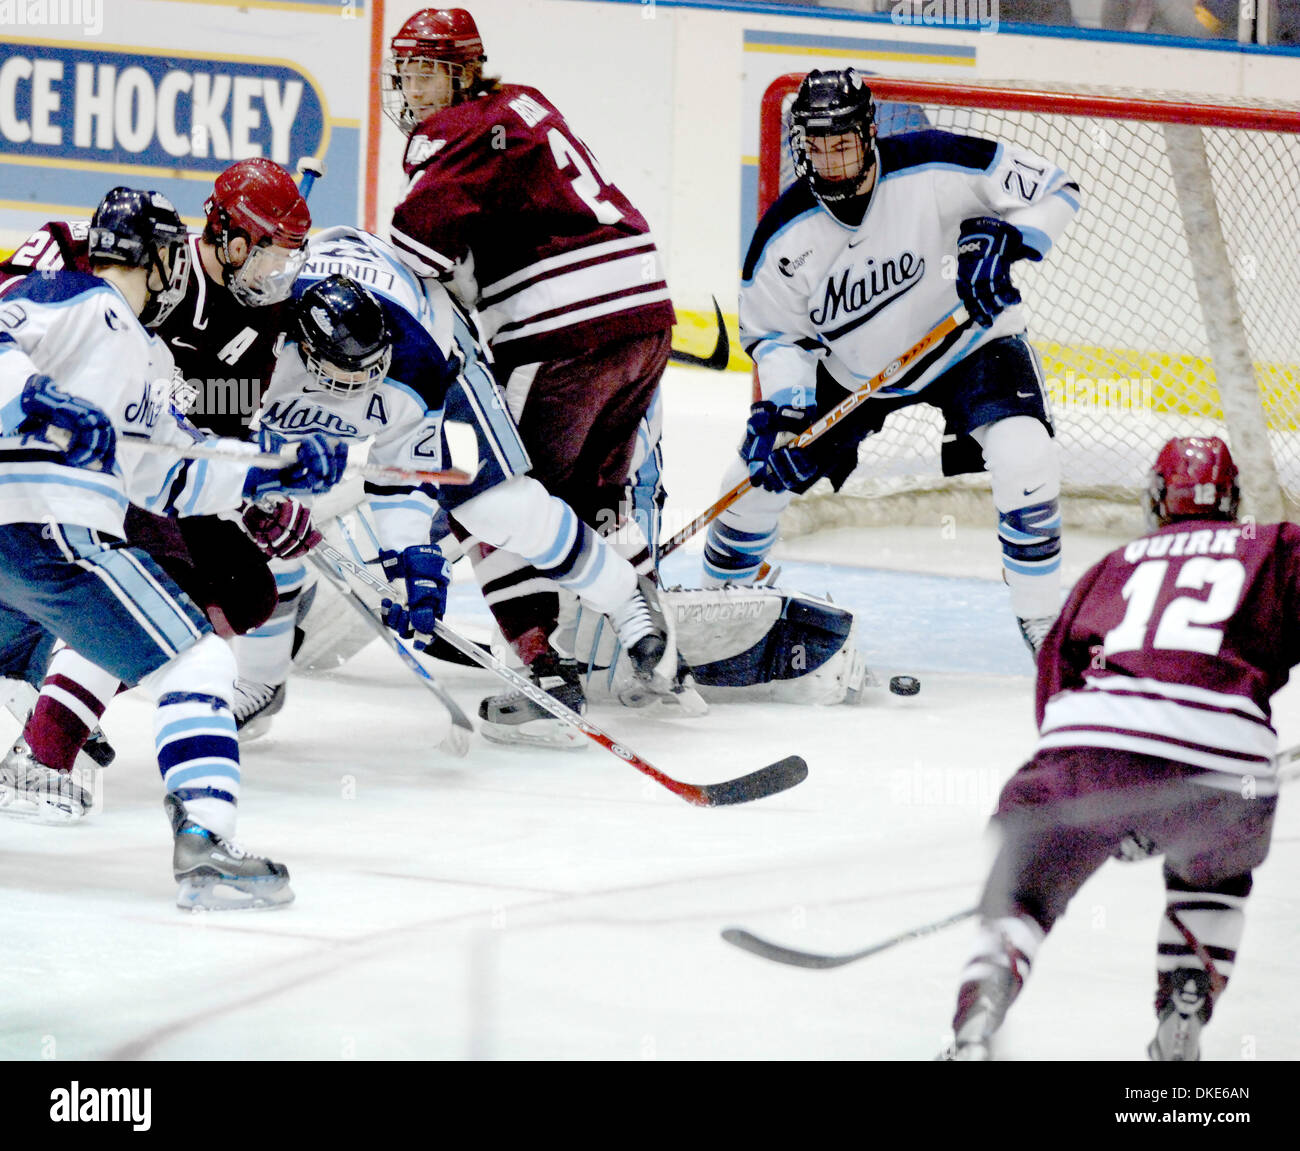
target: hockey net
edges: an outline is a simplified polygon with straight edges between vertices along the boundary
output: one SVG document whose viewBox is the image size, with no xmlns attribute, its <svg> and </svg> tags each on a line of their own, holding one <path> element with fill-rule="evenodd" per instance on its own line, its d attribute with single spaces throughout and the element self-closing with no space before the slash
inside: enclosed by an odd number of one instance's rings
<svg viewBox="0 0 1300 1151">
<path fill-rule="evenodd" d="M 1159 447 L 1173 435 L 1216 434 L 1227 439 L 1242 471 L 1244 510 L 1266 521 L 1296 512 L 1300 496 L 1300 106 L 1214 103 L 1132 92 L 1049 90 L 871 77 L 881 136 L 926 126 L 1016 142 L 1061 165 L 1083 188 L 1083 209 L 1042 263 L 1019 262 L 1014 269 L 1053 404 L 1063 475 L 1062 507 L 1067 524 L 1127 532 L 1140 526 L 1138 497 Z M 882 432 L 862 443 L 858 470 L 837 496 L 824 481 L 793 505 L 782 528 L 788 534 L 847 523 L 992 519 L 987 477 L 942 478 L 938 463 L 942 422 L 937 411 L 921 404 L 892 415 Z M 791 73 L 772 82 L 761 110 L 759 196 L 761 213 L 794 178 L 787 145 L 789 106 L 803 75 Z"/>
</svg>

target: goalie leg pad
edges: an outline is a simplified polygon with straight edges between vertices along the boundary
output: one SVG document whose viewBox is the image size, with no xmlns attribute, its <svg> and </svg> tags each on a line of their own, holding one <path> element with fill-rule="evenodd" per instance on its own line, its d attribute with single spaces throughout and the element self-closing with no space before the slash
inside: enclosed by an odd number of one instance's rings
<svg viewBox="0 0 1300 1151">
<path fill-rule="evenodd" d="M 854 646 L 855 626 L 851 613 L 824 600 L 771 587 L 733 587 L 661 591 L 661 597 L 675 624 L 678 649 L 692 669 L 700 695 L 708 702 L 764 700 L 808 704 L 834 704 L 857 698 L 866 680 L 866 664 Z M 588 667 L 588 688 L 597 696 L 618 681 L 615 664 L 620 655 L 607 622 L 585 610 L 579 613 L 574 650 L 577 660 Z"/>
</svg>

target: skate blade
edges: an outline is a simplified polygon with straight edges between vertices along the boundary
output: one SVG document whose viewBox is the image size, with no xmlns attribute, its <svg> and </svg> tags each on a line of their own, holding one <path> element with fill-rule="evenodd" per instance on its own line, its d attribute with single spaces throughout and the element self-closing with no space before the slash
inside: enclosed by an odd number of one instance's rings
<svg viewBox="0 0 1300 1151">
<path fill-rule="evenodd" d="M 51 825 L 64 825 L 80 822 L 93 807 L 69 803 L 56 803 L 33 798 L 28 793 L 17 793 L 11 789 L 0 789 L 0 815 Z"/>
<path fill-rule="evenodd" d="M 622 706 L 635 709 L 653 709 L 654 714 L 666 718 L 695 718 L 709 714 L 709 705 L 693 687 L 675 686 L 663 690 L 643 684 L 630 684 L 617 692 L 618 701 Z"/>
<path fill-rule="evenodd" d="M 253 718 L 237 731 L 237 740 L 242 745 L 256 740 L 265 736 L 270 730 L 273 716 Z"/>
<path fill-rule="evenodd" d="M 280 878 L 230 880 L 211 877 L 185 879 L 179 882 L 176 903 L 179 908 L 195 912 L 231 910 L 257 910 L 278 908 L 292 903 L 295 897 L 286 879 Z"/>
<path fill-rule="evenodd" d="M 587 742 L 579 732 L 558 720 L 543 720 L 539 719 L 520 725 L 494 725 L 486 721 L 480 721 L 479 733 L 486 741 L 502 746 L 520 746 L 579 751 L 585 749 Z"/>
</svg>

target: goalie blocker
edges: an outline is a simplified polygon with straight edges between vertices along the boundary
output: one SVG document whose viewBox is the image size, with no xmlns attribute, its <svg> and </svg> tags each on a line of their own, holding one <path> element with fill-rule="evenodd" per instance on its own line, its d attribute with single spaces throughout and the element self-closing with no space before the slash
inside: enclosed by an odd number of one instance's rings
<svg viewBox="0 0 1300 1151">
<path fill-rule="evenodd" d="M 769 701 L 824 705 L 859 702 L 863 689 L 872 683 L 864 658 L 855 645 L 856 626 L 852 613 L 825 600 L 772 587 L 735 585 L 706 589 L 665 589 L 660 593 L 665 610 L 673 612 L 679 649 L 692 670 L 699 692 L 708 702 Z M 612 628 L 605 618 L 581 607 L 567 633 L 555 637 L 561 649 L 572 650 L 578 663 L 585 667 L 588 691 L 617 693 L 630 678 Z"/>
</svg>

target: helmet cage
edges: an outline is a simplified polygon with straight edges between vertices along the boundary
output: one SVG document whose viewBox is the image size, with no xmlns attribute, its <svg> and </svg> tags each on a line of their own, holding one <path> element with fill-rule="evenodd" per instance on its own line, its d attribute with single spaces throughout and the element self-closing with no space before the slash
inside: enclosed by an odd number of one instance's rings
<svg viewBox="0 0 1300 1151">
<path fill-rule="evenodd" d="M 796 177 L 807 183 L 816 197 L 824 203 L 836 203 L 854 198 L 858 194 L 857 190 L 875 162 L 871 129 L 875 122 L 875 105 L 868 86 L 853 68 L 839 72 L 810 72 L 801 85 L 791 109 L 788 144 Z M 850 134 L 857 136 L 863 157 L 861 169 L 852 176 L 839 178 L 823 176 L 815 168 L 808 147 L 808 139 L 815 137 L 832 137 Z"/>
<path fill-rule="evenodd" d="M 251 249 L 243 264 L 236 269 L 226 262 L 225 282 L 227 287 L 238 302 L 246 306 L 259 307 L 282 302 L 289 297 L 293 284 L 306 262 L 308 253 L 305 245 L 295 249 L 286 248 L 267 240 Z"/>
<path fill-rule="evenodd" d="M 392 345 L 388 344 L 364 357 L 357 367 L 350 368 L 338 366 L 319 356 L 304 342 L 300 342 L 299 350 L 304 365 L 320 389 L 336 394 L 348 396 L 363 394 L 376 389 L 387 376 L 392 361 Z"/>
<path fill-rule="evenodd" d="M 412 109 L 403 88 L 402 71 L 413 64 L 424 64 L 446 72 L 450 81 L 450 98 L 444 108 L 458 103 L 463 96 L 471 91 L 480 74 L 480 66 L 475 63 L 466 63 L 452 59 L 413 53 L 392 53 L 387 58 L 381 76 L 381 101 L 384 113 L 408 137 L 431 112 L 421 114 Z"/>
</svg>

